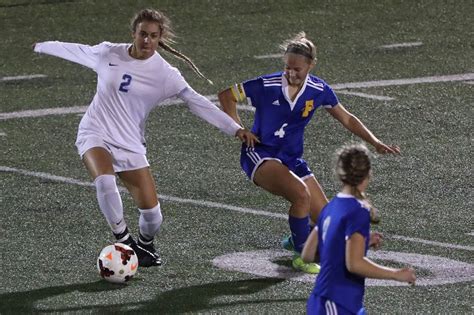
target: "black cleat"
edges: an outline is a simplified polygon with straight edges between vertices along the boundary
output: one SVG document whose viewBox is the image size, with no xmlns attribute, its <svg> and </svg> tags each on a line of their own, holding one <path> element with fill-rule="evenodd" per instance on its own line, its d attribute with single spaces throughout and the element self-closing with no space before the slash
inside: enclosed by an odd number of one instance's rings
<svg viewBox="0 0 474 315">
<path fill-rule="evenodd" d="M 161 257 L 155 248 L 153 242 L 153 240 L 146 241 L 144 237 L 140 234 L 138 240 L 138 246 L 144 250 L 154 255 L 156 259 L 156 260 L 160 262 L 160 266 L 162 263 Z"/>
<path fill-rule="evenodd" d="M 144 248 L 135 242 L 132 242 L 134 243 L 130 245 L 137 255 L 138 259 L 139 266 L 142 267 L 147 267 L 158 266 L 162 265 L 162 261 L 158 254 L 150 251 Z"/>
<path fill-rule="evenodd" d="M 141 241 L 139 245 L 133 238 L 129 233 L 128 228 L 126 228 L 124 232 L 119 234 L 115 234 L 116 238 L 117 238 L 117 242 L 122 243 L 131 247 L 137 255 L 138 261 L 140 267 L 145 267 L 158 266 L 162 265 L 162 261 L 160 257 L 156 252 L 153 246 L 153 244 L 151 241 L 151 249 L 149 245 L 142 246 Z"/>
</svg>

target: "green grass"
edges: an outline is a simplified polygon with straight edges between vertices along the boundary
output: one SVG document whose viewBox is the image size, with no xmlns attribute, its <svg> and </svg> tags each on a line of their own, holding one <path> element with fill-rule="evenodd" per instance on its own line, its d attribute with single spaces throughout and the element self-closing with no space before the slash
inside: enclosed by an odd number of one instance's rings
<svg viewBox="0 0 474 315">
<path fill-rule="evenodd" d="M 192 86 L 205 95 L 212 95 L 231 84 L 257 75 L 281 70 L 279 59 L 258 60 L 253 56 L 278 53 L 278 44 L 303 29 L 318 45 L 318 64 L 314 72 L 330 83 L 338 83 L 471 73 L 473 69 L 472 1 L 363 1 L 216 1 L 30 1 L 0 0 L 0 35 L 4 44 L 0 52 L 0 77 L 45 73 L 46 79 L 0 82 L 0 112 L 8 112 L 87 105 L 94 95 L 96 83 L 94 71 L 56 58 L 32 54 L 31 44 L 38 41 L 57 40 L 94 44 L 102 41 L 125 42 L 130 40 L 128 22 L 135 11 L 148 6 L 163 9 L 171 18 L 178 36 L 175 47 L 188 55 L 216 85 L 210 85 L 200 79 L 183 63 L 170 56 L 164 56 L 179 68 Z M 313 284 L 223 270 L 211 265 L 215 257 L 236 252 L 279 249 L 279 240 L 288 233 L 286 220 L 163 199 L 162 206 L 165 220 L 156 243 L 166 263 L 160 268 L 140 269 L 137 277 L 123 287 L 100 281 L 95 268 L 96 257 L 102 248 L 112 241 L 111 234 L 98 208 L 93 188 L 4 170 L 0 175 L 0 227 L 1 263 L 0 313 L 139 313 L 302 313 Z M 472 172 L 473 97 L 472 85 L 461 82 L 436 83 L 354 89 L 363 93 L 393 97 L 394 101 L 381 101 L 339 94 L 340 101 L 385 142 L 400 144 L 402 156 L 387 156 L 374 158 L 374 179 L 369 191 L 375 204 L 382 212 L 382 222 L 377 229 L 387 235 L 383 249 L 388 251 L 439 256 L 473 265 L 472 245 L 473 233 Z M 258 188 L 248 181 L 239 166 L 239 143 L 192 115 L 183 104 L 157 109 L 150 115 L 147 126 L 148 157 L 161 195 L 213 202 L 283 214 L 287 212 L 288 203 Z M 74 142 L 80 117 L 76 114 L 0 120 L 0 166 L 66 177 L 88 183 L 90 179 L 75 151 Z M 472 285 L 471 281 L 452 284 L 408 287 L 367 287 L 365 305 L 371 314 L 472 314 Z M 323 110 L 319 110 L 306 132 L 305 157 L 329 196 L 333 196 L 339 188 L 333 176 L 333 152 L 342 144 L 355 139 Z M 130 196 L 124 192 L 122 196 L 130 229 L 136 234 L 138 215 Z M 470 247 L 466 249 L 450 248 L 390 238 L 391 234 Z M 380 49 L 382 44 L 422 41 L 422 46 L 388 50 Z M 416 267 L 420 278 L 431 277 L 430 269 Z M 289 267 L 289 256 L 273 261 L 281 267 Z M 242 111 L 241 116 L 248 126 L 252 121 L 252 113 Z M 403 264 L 393 261 L 378 261 L 398 268 Z"/>
</svg>

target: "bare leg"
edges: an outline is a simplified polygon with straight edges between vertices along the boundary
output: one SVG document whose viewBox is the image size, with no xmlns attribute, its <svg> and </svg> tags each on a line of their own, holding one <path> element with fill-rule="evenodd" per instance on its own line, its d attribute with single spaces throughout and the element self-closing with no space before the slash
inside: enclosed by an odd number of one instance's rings
<svg viewBox="0 0 474 315">
<path fill-rule="evenodd" d="M 128 190 L 131 194 L 137 207 L 141 209 L 150 209 L 154 207 L 158 204 L 158 199 L 155 182 L 150 170 L 148 167 L 139 169 L 117 173 Z"/>
<path fill-rule="evenodd" d="M 289 225 L 295 250 L 300 253 L 310 231 L 309 223 L 310 201 L 310 193 L 305 183 L 285 166 L 277 161 L 270 160 L 263 163 L 257 170 L 254 177 L 255 183 L 271 193 L 281 196 L 288 200 L 291 204 L 289 211 Z"/>
<path fill-rule="evenodd" d="M 319 183 L 314 176 L 312 176 L 305 179 L 304 181 L 308 188 L 310 192 L 311 197 L 310 206 L 310 215 L 313 226 L 317 221 L 318 217 L 322 209 L 328 202 L 328 200 L 321 187 Z"/>
<path fill-rule="evenodd" d="M 283 197 L 291 203 L 289 214 L 298 218 L 303 218 L 309 215 L 310 199 L 310 194 L 306 184 L 293 173 L 284 165 L 276 161 L 270 160 L 263 163 L 257 170 L 254 177 L 255 183 L 259 186 L 271 193 Z"/>
</svg>

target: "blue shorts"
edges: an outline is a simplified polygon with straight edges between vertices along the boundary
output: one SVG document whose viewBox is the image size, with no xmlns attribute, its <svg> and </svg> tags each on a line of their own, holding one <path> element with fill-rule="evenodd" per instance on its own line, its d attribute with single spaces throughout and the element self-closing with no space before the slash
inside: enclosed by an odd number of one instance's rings
<svg viewBox="0 0 474 315">
<path fill-rule="evenodd" d="M 257 145 L 253 148 L 242 144 L 241 155 L 241 160 L 240 160 L 242 168 L 249 178 L 253 181 L 255 173 L 259 166 L 264 162 L 268 160 L 275 160 L 279 162 L 288 167 L 289 170 L 291 171 L 303 180 L 308 177 L 313 175 L 305 160 L 301 158 L 293 158 L 283 157 L 276 152 L 272 152 L 271 148 Z"/>
<path fill-rule="evenodd" d="M 367 313 L 363 306 L 356 314 L 330 300 L 320 296 L 316 296 L 316 295 L 312 293 L 309 298 L 307 302 L 307 315 L 331 315 L 335 314 L 340 315 L 366 315 Z"/>
</svg>

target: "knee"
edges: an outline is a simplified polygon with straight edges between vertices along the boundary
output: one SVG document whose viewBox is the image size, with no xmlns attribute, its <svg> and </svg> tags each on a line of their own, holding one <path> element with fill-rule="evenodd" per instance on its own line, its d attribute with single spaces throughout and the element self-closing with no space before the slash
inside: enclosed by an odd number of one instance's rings
<svg viewBox="0 0 474 315">
<path fill-rule="evenodd" d="M 295 189 L 295 190 L 292 195 L 292 199 L 290 201 L 293 205 L 299 208 L 304 209 L 308 209 L 310 208 L 311 196 L 309 191 L 306 185 L 302 184 Z"/>
<path fill-rule="evenodd" d="M 116 181 L 115 175 L 104 174 L 97 177 L 94 182 L 97 192 L 105 193 L 110 192 L 114 192 L 118 190 L 117 186 Z"/>
</svg>

